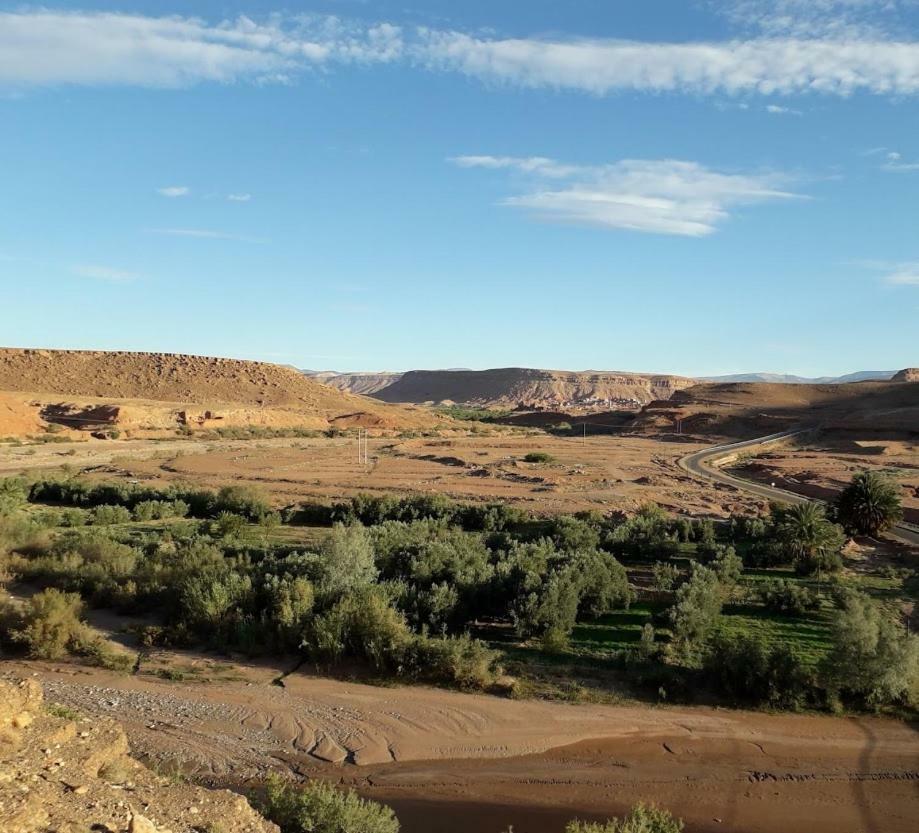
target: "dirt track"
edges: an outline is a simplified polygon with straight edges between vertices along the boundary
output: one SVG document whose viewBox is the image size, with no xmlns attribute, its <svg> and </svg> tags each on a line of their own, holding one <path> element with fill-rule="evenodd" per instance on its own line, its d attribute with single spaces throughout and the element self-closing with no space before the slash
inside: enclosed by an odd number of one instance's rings
<svg viewBox="0 0 919 833">
<path fill-rule="evenodd" d="M 39 674 L 49 698 L 92 714 L 103 714 L 123 721 L 136 752 L 159 763 L 184 763 L 216 781 L 244 781 L 262 774 L 269 765 L 282 765 L 306 775 L 330 777 L 356 786 L 362 793 L 394 804 L 408 833 L 504 830 L 511 823 L 517 833 L 561 831 L 565 818 L 615 815 L 637 799 L 658 801 L 685 817 L 688 831 L 720 830 L 765 833 L 784 831 L 903 833 L 913 830 L 919 806 L 919 741 L 913 727 L 885 719 L 776 715 L 691 708 L 584 706 L 515 701 L 422 688 L 382 688 L 299 675 L 289 676 L 285 689 L 269 684 L 277 668 L 224 666 L 221 673 L 236 677 L 224 682 L 178 683 L 73 667 L 33 663 L 15 667 Z"/>
</svg>

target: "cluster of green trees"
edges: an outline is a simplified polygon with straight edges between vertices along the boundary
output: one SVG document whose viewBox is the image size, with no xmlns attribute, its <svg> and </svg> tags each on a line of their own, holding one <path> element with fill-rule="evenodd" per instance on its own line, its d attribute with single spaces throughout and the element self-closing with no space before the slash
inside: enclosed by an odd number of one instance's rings
<svg viewBox="0 0 919 833">
<path fill-rule="evenodd" d="M 273 512 L 266 498 L 256 490 L 247 486 L 226 486 L 219 490 L 195 489 L 174 485 L 157 488 L 123 482 L 101 483 L 89 483 L 75 478 L 39 479 L 26 488 L 28 500 L 40 503 L 89 508 L 104 507 L 122 507 L 136 513 L 140 510 L 139 520 L 148 520 L 163 512 L 159 517 L 168 517 L 189 515 L 196 518 L 214 518 L 222 512 L 237 514 L 250 521 L 256 521 Z M 21 489 L 26 489 L 24 481 L 19 481 Z"/>
<path fill-rule="evenodd" d="M 821 596 L 811 587 L 788 579 L 759 582 L 755 590 L 740 586 L 744 565 L 794 565 L 800 573 L 821 576 L 840 567 L 844 531 L 817 505 L 774 507 L 768 517 L 736 517 L 726 524 L 672 517 L 654 505 L 630 515 L 586 513 L 541 518 L 502 504 L 465 506 L 438 495 L 357 497 L 328 506 L 309 505 L 283 513 L 284 520 L 332 525 L 322 544 L 307 551 L 274 542 L 267 533 L 283 519 L 257 491 L 236 487 L 214 491 L 51 480 L 29 484 L 15 479 L 0 482 L 0 578 L 15 577 L 62 593 L 5 628 L 10 642 L 39 655 L 46 640 L 53 651 L 86 652 L 80 638 L 78 602 L 159 614 L 163 624 L 143 634 L 151 642 L 231 648 L 252 654 L 297 653 L 325 667 L 356 660 L 382 674 L 483 689 L 498 676 L 497 654 L 472 636 L 487 622 L 507 623 L 519 637 L 556 652 L 566 648 L 577 623 L 629 608 L 636 596 L 623 563 L 653 564 L 651 600 L 666 607 L 642 632 L 636 655 L 645 665 L 685 671 L 732 701 L 786 708 L 839 702 L 864 706 L 916 702 L 919 665 L 915 637 L 909 637 L 887 609 L 864 597 L 845 592 Z M 723 609 L 741 598 L 780 616 L 802 617 L 821 607 L 833 606 L 833 652 L 818 668 L 790 649 L 758 636 L 725 634 Z M 40 528 L 44 512 L 20 512 L 28 499 L 65 505 L 53 535 Z M 877 489 L 858 477 L 852 488 L 875 496 L 869 502 L 847 497 L 851 511 L 878 523 Z M 173 519 L 158 528 L 117 526 L 128 519 Z M 63 514 L 76 512 L 94 521 L 84 529 Z M 203 521 L 179 521 L 186 513 Z"/>
</svg>

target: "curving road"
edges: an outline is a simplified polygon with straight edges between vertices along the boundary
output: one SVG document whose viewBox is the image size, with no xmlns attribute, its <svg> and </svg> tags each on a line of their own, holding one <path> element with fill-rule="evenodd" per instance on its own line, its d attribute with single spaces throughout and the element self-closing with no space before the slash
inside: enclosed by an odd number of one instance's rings
<svg viewBox="0 0 919 833">
<path fill-rule="evenodd" d="M 695 476 L 728 485 L 771 501 L 790 503 L 806 503 L 811 499 L 787 490 L 752 482 L 727 473 L 711 464 L 745 449 L 764 445 L 809 432 L 813 428 L 797 428 L 750 440 L 716 446 L 683 457 L 678 462 L 683 469 Z M 909 525 L 900 523 L 885 534 L 901 543 L 919 548 L 919 530 Z"/>
</svg>

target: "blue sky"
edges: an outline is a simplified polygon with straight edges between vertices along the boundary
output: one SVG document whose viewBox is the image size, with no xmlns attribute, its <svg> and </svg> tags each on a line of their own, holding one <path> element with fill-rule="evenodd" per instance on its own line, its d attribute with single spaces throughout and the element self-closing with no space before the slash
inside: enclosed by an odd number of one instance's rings
<svg viewBox="0 0 919 833">
<path fill-rule="evenodd" d="M 0 2 L 0 281 L 4 286 L 0 328 L 4 345 L 173 351 L 262 359 L 311 368 L 359 369 L 524 366 L 668 371 L 698 375 L 760 370 L 818 375 L 919 364 L 919 4 L 910 0 L 616 0 L 332 1 L 282 6 L 265 2 L 102 2 L 36 6 Z"/>
</svg>

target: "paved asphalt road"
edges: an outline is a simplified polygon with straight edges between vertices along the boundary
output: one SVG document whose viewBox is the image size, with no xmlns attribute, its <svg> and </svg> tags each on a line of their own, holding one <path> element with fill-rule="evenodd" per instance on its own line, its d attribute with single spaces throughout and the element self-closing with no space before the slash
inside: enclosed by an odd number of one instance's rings
<svg viewBox="0 0 919 833">
<path fill-rule="evenodd" d="M 789 503 L 806 503 L 811 499 L 782 489 L 748 481 L 724 472 L 711 464 L 720 459 L 747 448 L 761 446 L 803 433 L 807 433 L 809 429 L 795 429 L 746 441 L 712 447 L 686 456 L 679 461 L 679 465 L 685 470 L 699 477 L 725 484 L 770 500 Z M 901 523 L 886 534 L 900 542 L 913 546 L 919 547 L 919 529 Z"/>
</svg>

